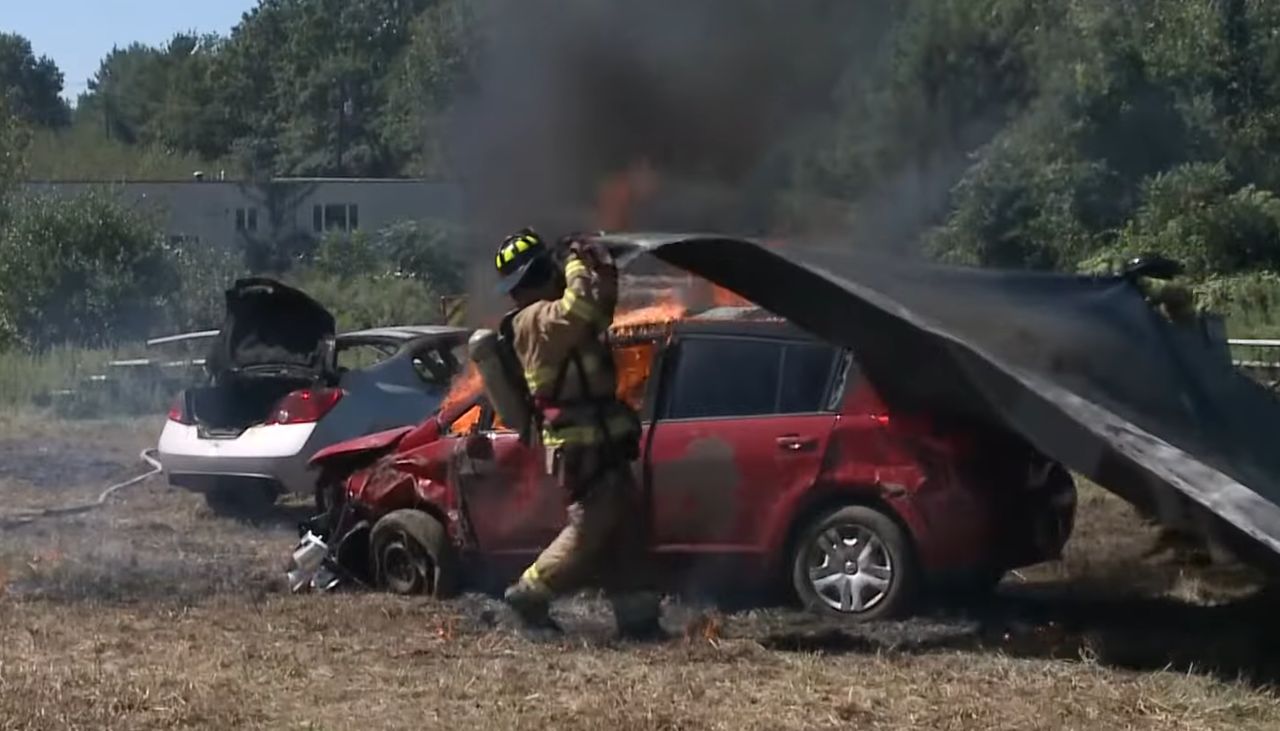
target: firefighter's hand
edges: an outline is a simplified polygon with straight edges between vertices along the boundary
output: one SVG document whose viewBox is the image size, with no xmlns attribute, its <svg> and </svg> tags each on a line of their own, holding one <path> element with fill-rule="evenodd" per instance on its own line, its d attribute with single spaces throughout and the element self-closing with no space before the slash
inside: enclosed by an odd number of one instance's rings
<svg viewBox="0 0 1280 731">
<path fill-rule="evenodd" d="M 593 240 L 574 239 L 569 244 L 569 251 L 576 256 L 592 271 L 598 271 L 604 268 L 613 268 L 615 264 L 612 255 L 605 246 Z"/>
</svg>

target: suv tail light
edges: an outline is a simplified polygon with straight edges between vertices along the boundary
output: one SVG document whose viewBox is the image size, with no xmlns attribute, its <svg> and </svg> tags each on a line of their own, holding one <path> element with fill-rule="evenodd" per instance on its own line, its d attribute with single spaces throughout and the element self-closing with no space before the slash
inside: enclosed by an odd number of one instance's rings
<svg viewBox="0 0 1280 731">
<path fill-rule="evenodd" d="M 333 388 L 320 388 L 318 389 L 302 389 L 290 393 L 278 402 L 267 419 L 266 424 L 290 424 L 313 423 L 318 421 L 335 406 L 344 395 L 344 390 Z"/>
<path fill-rule="evenodd" d="M 186 392 L 179 392 L 171 403 L 167 416 L 168 420 L 184 425 L 193 425 L 194 421 L 188 416 Z"/>
</svg>

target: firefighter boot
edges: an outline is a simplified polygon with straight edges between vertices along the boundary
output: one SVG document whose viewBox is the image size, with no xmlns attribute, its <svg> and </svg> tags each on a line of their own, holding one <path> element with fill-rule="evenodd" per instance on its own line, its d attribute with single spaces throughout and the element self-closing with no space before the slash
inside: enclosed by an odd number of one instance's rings
<svg viewBox="0 0 1280 731">
<path fill-rule="evenodd" d="M 609 597 L 620 637 L 625 640 L 644 642 L 667 640 L 667 635 L 660 623 L 660 598 L 657 594 L 649 592 L 634 593 L 613 595 Z"/>
<path fill-rule="evenodd" d="M 522 579 L 508 588 L 504 594 L 504 600 L 512 609 L 519 619 L 524 630 L 540 633 L 560 633 L 560 628 L 549 615 L 550 599 L 548 593 L 541 587 Z"/>
</svg>

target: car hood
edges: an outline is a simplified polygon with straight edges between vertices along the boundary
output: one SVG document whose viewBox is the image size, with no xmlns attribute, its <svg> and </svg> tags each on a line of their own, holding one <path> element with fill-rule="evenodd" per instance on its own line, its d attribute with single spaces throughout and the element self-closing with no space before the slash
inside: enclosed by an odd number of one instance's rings
<svg viewBox="0 0 1280 731">
<path fill-rule="evenodd" d="M 215 340 L 207 361 L 207 369 L 215 378 L 228 373 L 320 378 L 331 378 L 335 372 L 334 356 L 335 322 L 331 313 L 305 293 L 274 280 L 263 278 L 239 279 L 225 294 L 225 320 Z"/>
<path fill-rule="evenodd" d="M 717 236 L 617 235 L 597 237 L 625 260 L 645 252 L 739 294 L 819 336 L 854 349 L 861 367 L 890 406 L 953 414 L 1013 432 L 1053 458 L 1163 519 L 1175 517 L 1181 493 L 1272 552 L 1280 552 L 1280 456 L 1273 442 L 1280 429 L 1280 400 L 1233 368 L 1224 343 L 1164 322 L 1130 282 L 1120 278 L 947 268 L 863 255 L 812 255 L 809 262 L 750 241 Z"/>
</svg>

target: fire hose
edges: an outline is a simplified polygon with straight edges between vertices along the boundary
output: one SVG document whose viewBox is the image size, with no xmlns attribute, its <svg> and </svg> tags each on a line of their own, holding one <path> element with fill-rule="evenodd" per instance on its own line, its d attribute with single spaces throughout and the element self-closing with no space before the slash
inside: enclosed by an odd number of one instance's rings
<svg viewBox="0 0 1280 731">
<path fill-rule="evenodd" d="M 113 495 L 121 490 L 141 483 L 163 472 L 163 466 L 156 457 L 157 449 L 145 449 L 139 455 L 139 459 L 151 467 L 149 471 L 125 481 L 109 486 L 102 491 L 95 500 L 91 502 L 24 512 L 12 517 L 12 519 L 0 523 L 4 527 L 15 527 L 27 524 L 41 518 L 58 517 L 85 513 L 103 507 Z"/>
</svg>

